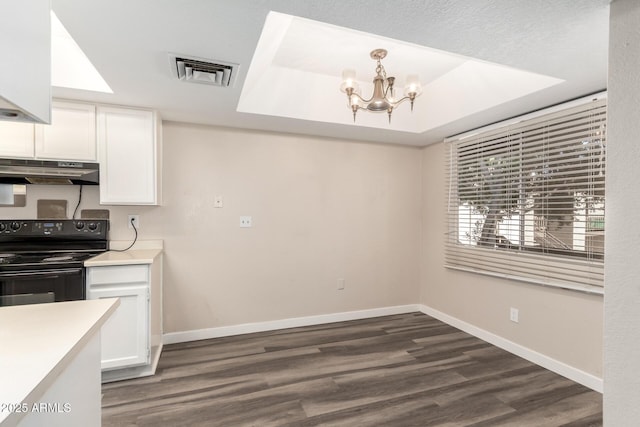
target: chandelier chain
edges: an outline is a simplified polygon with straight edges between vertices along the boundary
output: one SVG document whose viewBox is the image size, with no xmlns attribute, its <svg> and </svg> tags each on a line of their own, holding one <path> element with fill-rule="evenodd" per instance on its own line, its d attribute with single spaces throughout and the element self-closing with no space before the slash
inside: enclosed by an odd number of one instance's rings
<svg viewBox="0 0 640 427">
<path fill-rule="evenodd" d="M 381 59 L 379 57 L 377 60 L 376 74 L 380 75 L 386 80 L 387 78 L 386 71 L 384 67 L 381 63 Z"/>
</svg>

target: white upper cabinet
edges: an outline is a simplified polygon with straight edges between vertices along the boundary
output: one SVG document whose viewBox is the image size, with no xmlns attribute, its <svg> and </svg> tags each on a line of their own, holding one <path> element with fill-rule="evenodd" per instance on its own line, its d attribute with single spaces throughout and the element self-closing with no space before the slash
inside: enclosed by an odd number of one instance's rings
<svg viewBox="0 0 640 427">
<path fill-rule="evenodd" d="M 5 121 L 0 123 L 0 157 L 21 158 L 32 158 L 34 155 L 34 125 L 27 123 Z"/>
<path fill-rule="evenodd" d="M 0 55 L 2 62 L 0 69 L 0 120 L 15 120 L 14 114 L 19 115 L 18 119 L 38 123 L 49 123 L 51 111 L 51 67 L 50 0 L 21 0 L 12 2 L 3 2 L 0 14 L 0 28 L 2 32 L 0 39 Z"/>
<path fill-rule="evenodd" d="M 158 159 L 158 138 L 156 114 L 151 111 L 114 107 L 98 106 L 97 112 L 98 140 L 98 157 L 100 165 L 100 203 L 107 205 L 154 205 L 159 204 Z"/>
<path fill-rule="evenodd" d="M 36 125 L 35 134 L 35 157 L 41 159 L 71 160 L 95 162 L 97 158 L 96 153 L 96 106 L 88 104 L 54 101 L 53 105 L 51 125 Z"/>
<path fill-rule="evenodd" d="M 46 160 L 62 160 L 92 162 L 96 162 L 97 158 L 96 137 L 96 106 L 89 104 L 55 101 L 53 105 L 51 125 L 6 121 L 0 121 L 0 157 L 37 159 Z"/>
</svg>

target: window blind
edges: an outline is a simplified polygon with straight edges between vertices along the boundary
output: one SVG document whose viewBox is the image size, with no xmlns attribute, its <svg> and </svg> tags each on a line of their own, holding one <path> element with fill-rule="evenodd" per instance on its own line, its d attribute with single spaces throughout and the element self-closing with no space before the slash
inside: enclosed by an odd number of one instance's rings
<svg viewBox="0 0 640 427">
<path fill-rule="evenodd" d="M 447 234 L 444 266 L 491 275 L 548 285 L 601 293 L 603 285 L 604 263 L 605 167 L 606 143 L 606 97 L 602 95 L 565 106 L 539 112 L 446 140 Z"/>
</svg>

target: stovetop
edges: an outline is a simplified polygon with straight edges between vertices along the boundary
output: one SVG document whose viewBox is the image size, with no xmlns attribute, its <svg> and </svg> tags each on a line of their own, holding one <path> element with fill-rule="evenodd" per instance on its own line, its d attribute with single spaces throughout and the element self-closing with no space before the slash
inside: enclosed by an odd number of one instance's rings
<svg viewBox="0 0 640 427">
<path fill-rule="evenodd" d="M 97 252 L 60 252 L 30 253 L 0 254 L 0 272 L 54 269 L 67 268 L 77 268 L 82 267 L 85 260 L 102 253 L 102 250 Z"/>
<path fill-rule="evenodd" d="M 22 270 L 75 267 L 82 266 L 83 261 L 108 250 L 107 234 L 109 225 L 108 220 L 70 220 L 56 219 L 54 220 L 0 220 L 0 271 L 15 271 Z"/>
<path fill-rule="evenodd" d="M 47 263 L 68 262 L 83 261 L 98 254 L 95 253 L 60 252 L 59 252 L 48 252 L 44 253 L 31 253 L 19 254 L 15 253 L 11 254 L 0 254 L 0 264 L 40 264 Z"/>
</svg>

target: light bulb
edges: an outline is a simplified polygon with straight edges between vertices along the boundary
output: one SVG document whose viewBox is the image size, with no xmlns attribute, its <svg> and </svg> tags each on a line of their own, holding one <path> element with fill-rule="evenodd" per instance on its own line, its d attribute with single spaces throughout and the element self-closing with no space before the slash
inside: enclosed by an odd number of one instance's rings
<svg viewBox="0 0 640 427">
<path fill-rule="evenodd" d="M 358 85 L 356 81 L 356 75 L 355 70 L 351 69 L 345 69 L 342 74 L 343 81 L 340 87 L 341 91 L 346 92 L 348 88 L 352 88 L 354 91 L 358 91 Z"/>
<path fill-rule="evenodd" d="M 404 92 L 407 96 L 411 94 L 419 95 L 422 92 L 422 88 L 419 79 L 418 75 L 408 75 L 407 78 Z"/>
<path fill-rule="evenodd" d="M 349 102 L 350 102 L 350 106 L 358 105 L 359 104 L 359 100 L 358 96 L 354 93 L 355 94 L 351 95 Z"/>
</svg>

